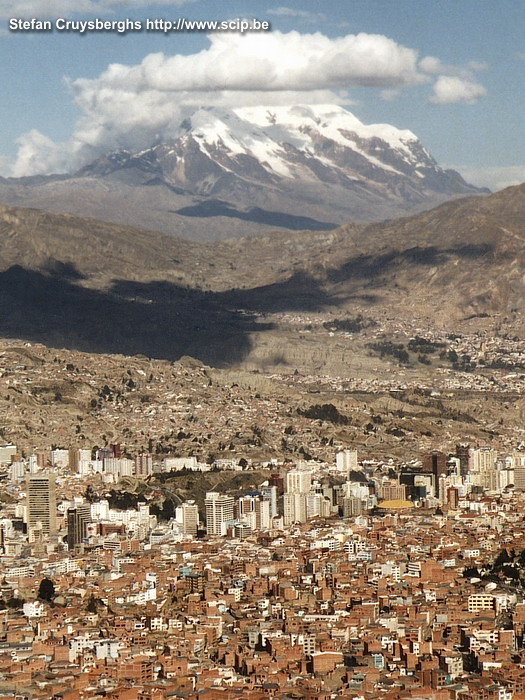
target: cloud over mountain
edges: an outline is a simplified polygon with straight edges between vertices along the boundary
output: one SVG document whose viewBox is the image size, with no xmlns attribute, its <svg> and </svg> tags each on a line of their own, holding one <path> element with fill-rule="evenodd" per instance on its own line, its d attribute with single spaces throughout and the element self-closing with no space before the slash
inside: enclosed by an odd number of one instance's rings
<svg viewBox="0 0 525 700">
<path fill-rule="evenodd" d="M 105 151 L 122 148 L 136 150 L 177 135 L 177 129 L 187 113 L 202 105 L 229 107 L 263 104 L 326 103 L 352 103 L 346 90 L 354 87 L 382 89 L 385 97 L 395 97 L 398 91 L 436 80 L 432 102 L 443 104 L 459 101 L 473 102 L 485 95 L 485 88 L 469 79 L 470 72 L 458 77 L 456 68 L 444 66 L 438 59 L 430 57 L 420 62 L 417 50 L 403 46 L 383 35 L 362 33 L 330 38 L 319 32 L 308 34 L 274 31 L 244 34 L 230 32 L 209 34 L 209 48 L 194 54 L 168 56 L 162 53 L 149 54 L 137 65 L 112 64 L 95 79 L 78 78 L 69 82 L 75 102 L 82 113 L 69 143 L 54 145 L 35 129 L 19 138 L 19 157 L 9 173 L 16 176 L 63 170 L 85 164 Z M 107 8 L 118 0 L 105 0 Z M 121 0 L 136 3 L 140 0 Z"/>
</svg>

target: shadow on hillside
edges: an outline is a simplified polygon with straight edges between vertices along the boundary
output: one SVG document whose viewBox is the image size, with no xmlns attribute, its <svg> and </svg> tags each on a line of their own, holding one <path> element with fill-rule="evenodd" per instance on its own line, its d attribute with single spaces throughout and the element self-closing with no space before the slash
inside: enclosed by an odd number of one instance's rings
<svg viewBox="0 0 525 700">
<path fill-rule="evenodd" d="M 107 292 L 80 287 L 62 274 L 63 270 L 59 269 L 57 275 L 42 273 L 14 266 L 0 274 L 0 336 L 19 338 L 48 345 L 98 353 L 142 354 L 150 357 L 174 360 L 185 354 L 190 355 L 207 364 L 220 367 L 241 361 L 251 350 L 250 333 L 256 330 L 265 330 L 271 326 L 256 322 L 254 315 L 228 310 L 216 295 L 185 289 L 172 284 L 141 285 L 142 294 L 123 294 L 124 282 L 115 283 L 115 288 Z"/>
<path fill-rule="evenodd" d="M 330 295 L 317 280 L 302 272 L 297 272 L 287 280 L 269 285 L 244 290 L 238 289 L 225 292 L 221 295 L 225 303 L 232 308 L 261 313 L 282 312 L 296 312 L 319 311 L 328 306 L 333 306 L 337 304 L 337 300 Z"/>
<path fill-rule="evenodd" d="M 267 210 L 257 207 L 253 207 L 247 210 L 238 210 L 226 201 L 211 199 L 177 210 L 173 213 L 188 217 L 208 218 L 219 216 L 234 218 L 244 221 L 297 231 L 302 230 L 327 231 L 336 228 L 339 224 L 321 221 L 308 217 Z"/>
<path fill-rule="evenodd" d="M 108 291 L 84 288 L 75 282 L 82 277 L 72 266 L 53 261 L 44 272 L 28 270 L 16 265 L 0 273 L 0 336 L 19 338 L 48 345 L 98 353 L 142 354 L 150 357 L 175 360 L 184 355 L 190 355 L 209 365 L 222 367 L 242 361 L 251 350 L 250 333 L 272 329 L 272 324 L 257 322 L 255 312 L 312 310 L 322 308 L 329 300 L 320 287 L 306 276 L 298 275 L 286 282 L 251 290 L 217 293 L 183 288 L 169 282 L 141 283 L 116 279 Z"/>
<path fill-rule="evenodd" d="M 479 259 L 494 254 L 494 246 L 487 244 L 467 244 L 459 247 L 439 249 L 433 246 L 425 247 L 415 247 L 402 251 L 393 250 L 379 255 L 361 255 L 351 259 L 338 268 L 330 270 L 328 274 L 329 279 L 334 282 L 339 282 L 351 279 L 370 279 L 388 272 L 393 267 L 403 263 L 427 266 L 435 266 L 444 264 L 453 257 L 466 261 Z"/>
</svg>

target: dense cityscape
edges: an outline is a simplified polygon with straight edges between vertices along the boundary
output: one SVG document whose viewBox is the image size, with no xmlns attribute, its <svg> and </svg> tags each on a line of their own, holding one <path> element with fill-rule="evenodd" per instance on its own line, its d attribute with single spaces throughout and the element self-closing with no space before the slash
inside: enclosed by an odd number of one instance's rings
<svg viewBox="0 0 525 700">
<path fill-rule="evenodd" d="M 493 447 L 458 444 L 447 454 L 435 451 L 406 462 L 371 460 L 351 449 L 337 451 L 330 462 L 270 462 L 256 465 L 234 457 L 210 465 L 191 458 L 126 453 L 119 444 L 100 449 L 54 449 L 26 455 L 23 446 L 6 445 L 0 448 L 4 497 L 0 527 L 2 570 L 0 626 L 0 697 L 144 700 L 148 698 L 355 698 L 463 698 L 510 700 L 524 692 L 525 572 L 525 452 L 498 453 Z M 270 474 L 256 489 L 235 494 L 209 490 L 202 501 L 181 500 L 171 488 L 176 473 L 251 471 L 264 467 Z"/>
<path fill-rule="evenodd" d="M 0 2 L 1 112 L 0 149 L 0 700 L 525 700 L 525 167 L 523 163 L 524 21 L 521 3 L 308 0 L 216 2 L 201 0 L 4 0 Z"/>
</svg>

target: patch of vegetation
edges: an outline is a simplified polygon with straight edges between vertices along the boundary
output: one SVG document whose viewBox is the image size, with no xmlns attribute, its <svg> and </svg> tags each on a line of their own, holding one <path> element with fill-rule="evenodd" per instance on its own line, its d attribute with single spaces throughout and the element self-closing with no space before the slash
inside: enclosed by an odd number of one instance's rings
<svg viewBox="0 0 525 700">
<path fill-rule="evenodd" d="M 298 408 L 297 413 L 302 416 L 307 418 L 329 422 L 338 425 L 346 425 L 350 424 L 350 419 L 345 415 L 340 413 L 336 407 L 332 404 L 315 404 L 304 410 Z"/>
<path fill-rule="evenodd" d="M 358 333 L 367 328 L 377 326 L 377 322 L 372 319 L 365 318 L 360 313 L 357 317 L 353 318 L 350 317 L 345 319 L 336 319 L 324 322 L 323 326 L 326 330 L 334 332 L 339 331 L 354 333 Z"/>
<path fill-rule="evenodd" d="M 408 350 L 417 353 L 424 355 L 431 354 L 435 353 L 438 349 L 446 348 L 446 344 L 441 342 L 434 342 L 421 337 L 416 335 L 415 338 L 410 339 L 407 345 Z"/>
<path fill-rule="evenodd" d="M 471 359 L 470 355 L 463 353 L 459 355 L 456 350 L 452 349 L 447 351 L 445 350 L 440 353 L 440 359 L 450 362 L 452 364 L 452 368 L 457 371 L 470 372 L 474 371 L 477 365 L 476 361 Z"/>
<path fill-rule="evenodd" d="M 107 496 L 107 500 L 111 509 L 126 510 L 135 508 L 136 510 L 139 502 L 144 502 L 143 496 L 125 491 L 117 491 L 112 489 Z"/>
<path fill-rule="evenodd" d="M 403 344 L 397 344 L 390 341 L 379 341 L 372 343 L 368 343 L 367 347 L 380 354 L 380 357 L 390 356 L 395 358 L 402 364 L 408 364 L 410 360 L 409 354 Z"/>
</svg>

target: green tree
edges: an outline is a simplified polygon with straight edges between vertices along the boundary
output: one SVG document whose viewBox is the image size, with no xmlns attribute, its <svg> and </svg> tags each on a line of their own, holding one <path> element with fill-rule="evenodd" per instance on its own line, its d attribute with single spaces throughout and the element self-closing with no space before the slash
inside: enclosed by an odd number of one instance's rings
<svg viewBox="0 0 525 700">
<path fill-rule="evenodd" d="M 40 583 L 38 594 L 38 599 L 44 601 L 51 602 L 55 596 L 55 589 L 54 584 L 52 580 L 48 578 L 44 578 Z"/>
</svg>

